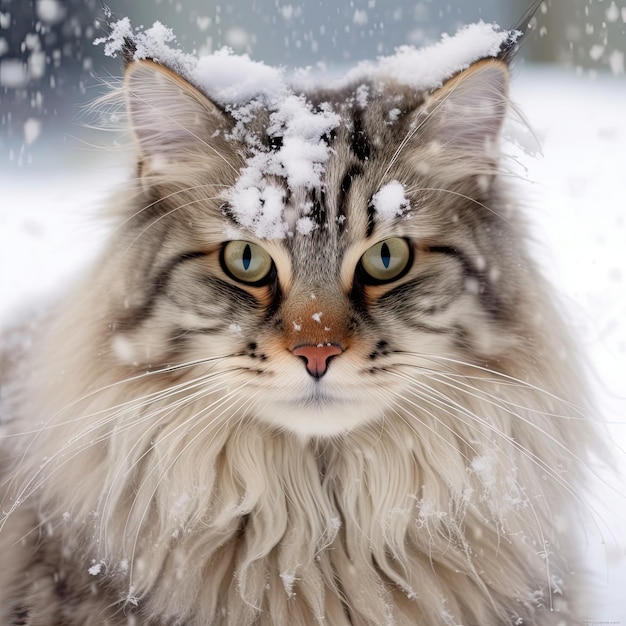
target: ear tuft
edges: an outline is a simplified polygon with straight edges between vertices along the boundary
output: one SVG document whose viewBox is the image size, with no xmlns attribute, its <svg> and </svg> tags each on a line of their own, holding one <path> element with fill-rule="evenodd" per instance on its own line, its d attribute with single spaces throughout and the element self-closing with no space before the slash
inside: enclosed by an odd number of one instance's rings
<svg viewBox="0 0 626 626">
<path fill-rule="evenodd" d="M 124 64 L 125 70 L 134 60 L 135 54 L 137 50 L 137 46 L 132 38 L 126 35 L 123 40 L 123 44 L 121 52 Z"/>
<path fill-rule="evenodd" d="M 528 32 L 536 28 L 537 21 L 535 16 L 540 6 L 543 4 L 544 0 L 535 0 L 520 18 L 517 23 L 510 32 L 510 35 L 502 45 L 499 53 L 498 58 L 509 65 L 514 59 L 526 38 Z"/>
</svg>

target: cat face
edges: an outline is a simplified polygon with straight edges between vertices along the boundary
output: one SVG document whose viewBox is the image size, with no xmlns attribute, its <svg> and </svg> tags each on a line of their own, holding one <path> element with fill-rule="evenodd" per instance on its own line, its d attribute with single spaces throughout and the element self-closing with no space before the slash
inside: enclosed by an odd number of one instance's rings
<svg viewBox="0 0 626 626">
<path fill-rule="evenodd" d="M 207 392 L 207 415 L 235 414 L 242 419 L 252 418 L 306 436 L 336 435 L 373 420 L 400 419 L 401 407 L 430 395 L 428 402 L 439 403 L 436 389 L 442 377 L 469 370 L 477 376 L 490 369 L 507 374 L 507 359 L 512 351 L 523 352 L 524 304 L 517 295 L 526 278 L 507 204 L 497 181 L 498 136 L 506 108 L 507 68 L 496 60 L 478 62 L 431 94 L 415 93 L 394 84 L 357 85 L 354 89 L 295 96 L 290 105 L 310 116 L 307 127 L 294 130 L 292 115 L 257 105 L 238 110 L 223 110 L 171 71 L 147 61 L 130 64 L 126 77 L 127 107 L 137 143 L 140 191 L 132 202 L 133 212 L 117 235 L 117 285 L 111 295 L 115 315 L 110 340 L 115 360 L 138 370 L 165 368 L 193 380 L 197 393 Z"/>
</svg>

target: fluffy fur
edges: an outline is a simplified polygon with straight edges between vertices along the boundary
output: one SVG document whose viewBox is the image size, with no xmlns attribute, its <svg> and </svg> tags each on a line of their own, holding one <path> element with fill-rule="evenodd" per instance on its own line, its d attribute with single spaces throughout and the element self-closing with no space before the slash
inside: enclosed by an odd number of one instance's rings
<svg viewBox="0 0 626 626">
<path fill-rule="evenodd" d="M 137 146 L 137 187 L 111 201 L 118 222 L 99 261 L 37 330 L 13 371 L 2 447 L 4 516 L 0 536 L 0 622 L 35 626 L 103 624 L 358 625 L 550 625 L 579 623 L 569 580 L 578 563 L 574 514 L 586 447 L 593 439 L 576 358 L 550 295 L 527 251 L 525 229 L 499 171 L 498 137 L 507 106 L 508 69 L 501 60 L 484 60 L 456 76 L 434 93 L 412 93 L 397 84 L 369 85 L 370 103 L 363 109 L 353 91 L 305 94 L 314 107 L 329 102 L 342 121 L 325 139 L 331 150 L 320 188 L 285 189 L 285 212 L 299 215 L 304 205 L 316 228 L 267 241 L 235 219 L 223 193 L 234 186 L 252 148 L 234 136 L 235 120 L 184 80 L 150 60 L 129 64 L 123 90 Z M 231 235 L 262 247 L 272 258 L 272 276 L 262 285 L 244 285 L 226 271 L 220 252 Z M 375 244 L 393 236 L 409 241 L 412 258 L 404 275 L 385 283 L 368 280 L 360 259 Z M 408 213 L 385 221 L 372 208 L 372 197 L 389 181 L 401 181 L 410 204 Z M 293 349 L 303 343 L 341 345 L 323 377 L 313 377 Z M 263 138 L 269 115 L 261 109 L 247 127 Z"/>
</svg>

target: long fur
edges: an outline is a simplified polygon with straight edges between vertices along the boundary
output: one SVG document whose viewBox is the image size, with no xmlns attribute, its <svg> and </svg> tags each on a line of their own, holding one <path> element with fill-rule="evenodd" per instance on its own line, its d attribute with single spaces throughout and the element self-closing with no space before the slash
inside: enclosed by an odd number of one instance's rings
<svg viewBox="0 0 626 626">
<path fill-rule="evenodd" d="M 4 515 L 0 531 L 0 620 L 3 624 L 56 625 L 102 624 L 359 625 L 396 624 L 494 626 L 507 623 L 540 626 L 579 623 L 571 579 L 578 561 L 576 528 L 582 470 L 594 438 L 576 355 L 547 288 L 526 251 L 524 226 L 499 174 L 496 141 L 506 108 L 507 71 L 500 61 L 478 63 L 433 94 L 413 94 L 398 85 L 370 86 L 371 105 L 363 111 L 349 92 L 307 94 L 311 102 L 331 101 L 343 120 L 329 140 L 331 155 L 325 167 L 324 198 L 315 190 L 291 190 L 286 202 L 295 210 L 309 202 L 320 207 L 314 232 L 268 241 L 231 219 L 222 192 L 235 184 L 251 147 L 233 139 L 234 120 L 180 78 L 149 62 L 129 66 L 125 95 L 138 147 L 137 188 L 111 202 L 119 222 L 96 266 L 61 300 L 12 371 L 2 449 Z M 219 250 L 228 232 L 264 247 L 274 260 L 279 289 L 240 286 L 219 267 Z M 359 257 L 375 242 L 397 236 L 416 242 L 414 267 L 395 285 L 363 285 L 358 282 Z M 300 331 L 310 338 L 340 337 L 346 346 L 321 380 L 313 380 L 300 360 L 286 349 Z M 389 180 L 401 180 L 411 204 L 411 214 L 370 224 L 366 208 L 374 193 Z M 259 110 L 249 127 L 260 137 L 269 117 Z M 389 123 L 391 109 L 402 110 L 398 122 Z"/>
</svg>

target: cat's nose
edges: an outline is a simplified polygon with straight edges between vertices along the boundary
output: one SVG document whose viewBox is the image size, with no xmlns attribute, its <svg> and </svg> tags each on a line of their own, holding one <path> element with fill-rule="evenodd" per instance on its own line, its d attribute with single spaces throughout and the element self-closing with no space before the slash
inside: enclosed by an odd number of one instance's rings
<svg viewBox="0 0 626 626">
<path fill-rule="evenodd" d="M 321 378 L 327 371 L 330 359 L 342 353 L 345 350 L 338 344 L 334 343 L 314 344 L 306 344 L 298 346 L 291 351 L 294 356 L 302 357 L 306 362 L 306 367 L 309 374 L 317 379 Z"/>
</svg>

